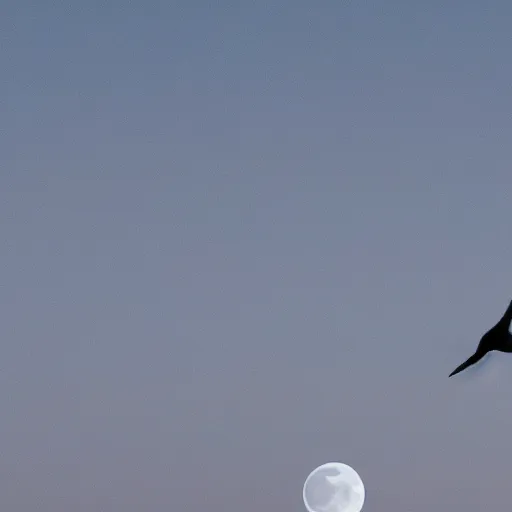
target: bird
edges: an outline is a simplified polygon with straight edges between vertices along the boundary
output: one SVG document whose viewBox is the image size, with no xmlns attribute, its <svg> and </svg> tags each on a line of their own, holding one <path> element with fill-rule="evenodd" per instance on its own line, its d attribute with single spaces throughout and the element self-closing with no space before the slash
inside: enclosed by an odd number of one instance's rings
<svg viewBox="0 0 512 512">
<path fill-rule="evenodd" d="M 452 372 L 448 377 L 451 377 L 480 361 L 486 354 L 492 351 L 496 351 L 508 353 L 512 353 L 512 335 L 509 331 L 510 324 L 512 320 L 512 300 L 511 300 L 506 311 L 498 322 L 489 330 L 483 335 L 474 354 Z"/>
</svg>

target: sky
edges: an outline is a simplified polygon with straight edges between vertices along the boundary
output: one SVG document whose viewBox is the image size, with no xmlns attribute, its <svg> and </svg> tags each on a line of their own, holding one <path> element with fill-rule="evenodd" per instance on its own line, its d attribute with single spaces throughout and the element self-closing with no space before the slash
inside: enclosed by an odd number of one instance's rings
<svg viewBox="0 0 512 512">
<path fill-rule="evenodd" d="M 303 512 L 302 485 L 311 470 L 324 462 L 341 461 L 357 469 L 367 488 L 363 512 L 477 511 L 511 507 L 512 357 L 494 352 L 482 365 L 449 379 L 447 375 L 473 352 L 482 334 L 498 320 L 512 298 L 511 65 L 510 2 L 309 1 L 255 2 L 150 1 L 70 2 L 0 0 L 0 227 L 3 240 L 0 289 L 0 506 L 8 512 L 118 512 L 155 511 L 220 512 Z"/>
</svg>

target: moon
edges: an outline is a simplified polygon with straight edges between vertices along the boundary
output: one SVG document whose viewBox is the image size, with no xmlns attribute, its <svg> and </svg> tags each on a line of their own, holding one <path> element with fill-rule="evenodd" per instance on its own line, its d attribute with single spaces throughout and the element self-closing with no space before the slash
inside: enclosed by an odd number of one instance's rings
<svg viewBox="0 0 512 512">
<path fill-rule="evenodd" d="M 318 467 L 311 472 L 304 483 L 303 490 L 303 498 L 306 509 L 310 512 L 360 512 L 363 506 L 365 498 L 365 490 L 364 485 L 360 477 L 356 471 L 348 465 L 337 462 L 329 462 Z"/>
</svg>

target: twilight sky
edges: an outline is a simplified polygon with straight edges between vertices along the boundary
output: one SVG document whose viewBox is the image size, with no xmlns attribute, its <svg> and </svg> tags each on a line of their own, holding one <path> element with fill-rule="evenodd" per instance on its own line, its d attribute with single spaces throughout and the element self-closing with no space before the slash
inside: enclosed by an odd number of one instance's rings
<svg viewBox="0 0 512 512">
<path fill-rule="evenodd" d="M 3 242 L 0 293 L 0 509 L 10 512 L 133 512 L 146 511 L 227 512 L 302 512 L 302 482 L 317 464 L 338 460 L 354 466 L 367 485 L 365 512 L 467 512 L 511 508 L 512 357 L 495 353 L 482 365 L 448 380 L 448 374 L 474 351 L 482 333 L 500 318 L 512 296 L 512 144 L 511 2 L 309 1 L 219 1 L 75 2 L 0 0 L 0 224 Z"/>
</svg>

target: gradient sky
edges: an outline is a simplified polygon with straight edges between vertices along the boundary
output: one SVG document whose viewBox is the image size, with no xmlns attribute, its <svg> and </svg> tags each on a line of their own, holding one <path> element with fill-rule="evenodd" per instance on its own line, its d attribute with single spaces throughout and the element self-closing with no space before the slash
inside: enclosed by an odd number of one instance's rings
<svg viewBox="0 0 512 512">
<path fill-rule="evenodd" d="M 262 2 L 62 2 L 0 0 L 0 223 L 3 238 L 0 339 L 0 507 L 7 512 L 137 512 L 141 511 L 232 512 L 302 512 L 302 482 L 315 466 L 334 459 L 354 466 L 367 485 L 365 512 L 406 512 L 508 510 L 512 505 L 512 357 L 495 353 L 481 366 L 448 380 L 448 374 L 474 351 L 481 335 L 501 316 L 512 296 L 512 172 L 511 2 L 310 1 Z"/>
</svg>

